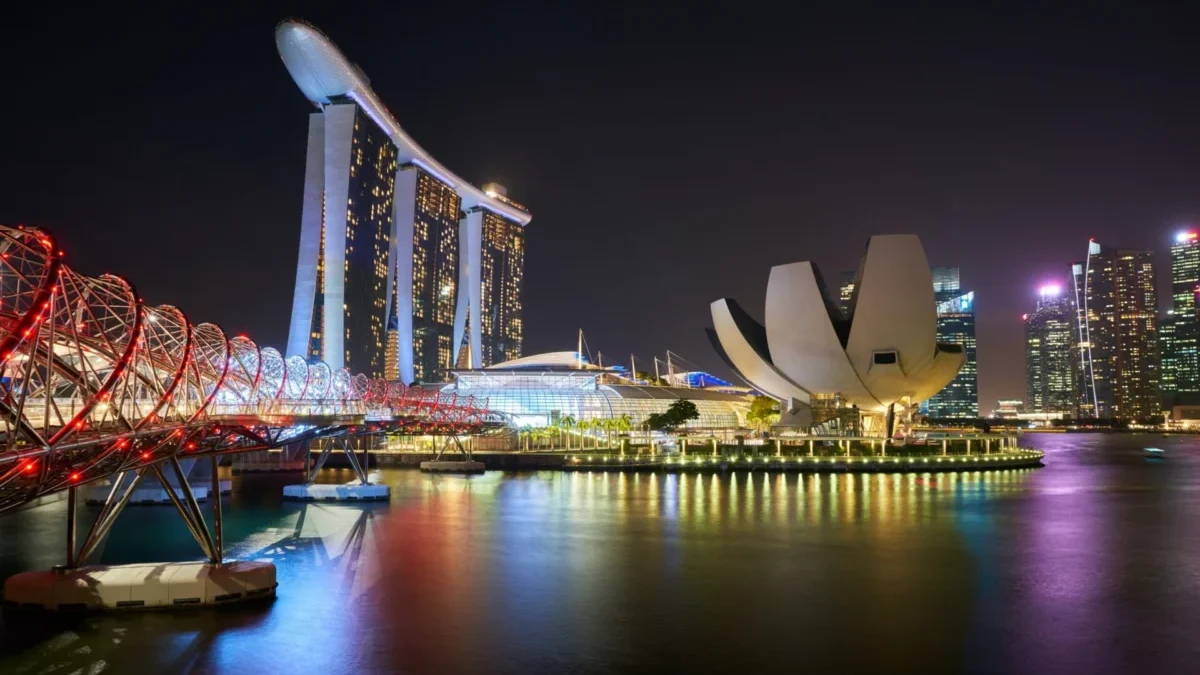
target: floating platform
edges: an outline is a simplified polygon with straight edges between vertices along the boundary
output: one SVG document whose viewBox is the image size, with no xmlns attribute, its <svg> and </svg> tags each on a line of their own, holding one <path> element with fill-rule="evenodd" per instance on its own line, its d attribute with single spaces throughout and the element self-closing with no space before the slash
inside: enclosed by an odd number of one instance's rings
<svg viewBox="0 0 1200 675">
<path fill-rule="evenodd" d="M 129 503 L 140 505 L 171 504 L 170 498 L 165 489 L 161 487 L 140 487 L 134 491 Z M 103 505 L 108 498 L 111 488 L 110 484 L 101 483 L 85 485 L 82 489 L 82 497 L 85 503 L 92 505 Z M 197 501 L 206 501 L 212 488 L 206 480 L 203 484 L 190 484 L 192 492 Z M 221 494 L 226 495 L 232 493 L 232 480 L 225 479 L 219 481 Z M 176 496 L 182 500 L 186 499 L 182 489 L 174 488 Z"/>
<path fill-rule="evenodd" d="M 481 473 L 485 472 L 485 466 L 483 462 L 475 461 L 424 461 L 420 463 L 420 470 L 428 472 L 443 473 Z"/>
<path fill-rule="evenodd" d="M 388 485 L 371 483 L 364 485 L 358 482 L 346 484 L 330 484 L 288 485 L 283 488 L 283 498 L 307 501 L 361 501 L 388 500 L 390 496 L 390 489 Z"/>
<path fill-rule="evenodd" d="M 75 611 L 197 607 L 229 604 L 275 597 L 277 584 L 275 565 L 268 562 L 234 561 L 218 566 L 205 562 L 173 563 L 150 563 L 114 566 L 86 566 L 71 570 L 51 570 L 19 573 L 7 579 L 4 585 L 4 608 L 11 609 L 46 611 Z"/>
</svg>

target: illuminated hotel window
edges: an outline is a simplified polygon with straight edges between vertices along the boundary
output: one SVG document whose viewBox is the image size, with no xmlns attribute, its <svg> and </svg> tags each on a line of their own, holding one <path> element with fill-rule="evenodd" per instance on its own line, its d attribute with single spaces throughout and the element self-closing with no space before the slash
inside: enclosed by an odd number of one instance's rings
<svg viewBox="0 0 1200 675">
<path fill-rule="evenodd" d="M 420 168 L 413 168 L 417 172 L 413 219 L 413 241 L 412 245 L 413 277 L 412 298 L 414 335 L 419 334 L 429 339 L 414 340 L 413 354 L 414 371 L 422 381 L 437 377 L 449 361 L 440 353 L 443 341 L 449 354 L 456 306 L 459 257 L 458 248 L 458 217 L 461 201 L 454 190 Z"/>
<path fill-rule="evenodd" d="M 363 245 L 371 241 L 385 240 L 391 227 L 391 205 L 393 197 L 393 176 L 396 165 L 396 152 L 388 136 L 356 106 L 351 144 L 350 180 L 347 188 L 344 263 L 342 270 L 344 299 L 343 312 L 344 363 L 348 369 L 375 377 L 383 376 L 386 338 L 383 330 L 386 308 L 383 286 L 378 282 L 380 247 Z M 325 214 L 329 206 L 323 203 L 321 246 L 318 254 L 317 291 L 314 298 L 313 326 L 309 354 L 323 356 L 323 326 L 325 272 Z"/>
</svg>

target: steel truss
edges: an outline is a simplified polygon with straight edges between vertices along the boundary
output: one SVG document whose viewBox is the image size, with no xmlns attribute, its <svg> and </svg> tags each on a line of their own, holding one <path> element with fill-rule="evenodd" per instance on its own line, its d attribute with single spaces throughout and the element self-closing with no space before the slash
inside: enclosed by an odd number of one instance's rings
<svg viewBox="0 0 1200 675">
<path fill-rule="evenodd" d="M 67 551 L 65 569 L 74 569 L 84 565 L 95 550 L 106 537 L 146 475 L 156 477 L 192 535 L 211 564 L 219 566 L 224 561 L 223 538 L 223 520 L 218 469 L 219 457 L 213 454 L 210 458 L 212 475 L 209 499 L 213 516 L 213 529 L 210 531 L 190 485 L 176 457 L 172 456 L 128 472 L 121 472 L 113 477 L 110 490 L 98 516 L 87 533 L 82 546 L 77 545 L 77 498 L 78 486 L 67 487 Z M 168 464 L 178 484 L 173 486 L 160 468 L 164 464 Z M 132 479 L 126 481 L 127 474 Z"/>
<path fill-rule="evenodd" d="M 339 449 L 344 453 L 361 484 L 365 485 L 369 484 L 368 470 L 369 470 L 367 445 L 366 440 L 372 437 L 371 435 L 362 435 L 354 437 L 344 435 L 321 439 L 315 442 L 320 443 L 320 452 L 315 462 L 312 459 L 311 441 L 305 444 L 306 467 L 305 472 L 305 484 L 312 485 L 315 481 L 317 476 L 334 450 Z M 358 457 L 351 443 L 351 438 L 358 438 L 363 440 L 362 457 Z"/>
</svg>

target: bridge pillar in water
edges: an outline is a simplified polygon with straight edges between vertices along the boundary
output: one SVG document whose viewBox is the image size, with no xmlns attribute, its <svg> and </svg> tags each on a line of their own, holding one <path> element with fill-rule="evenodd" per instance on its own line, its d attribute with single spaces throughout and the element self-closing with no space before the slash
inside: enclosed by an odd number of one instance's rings
<svg viewBox="0 0 1200 675">
<path fill-rule="evenodd" d="M 226 561 L 224 555 L 222 511 L 219 497 L 211 499 L 213 526 L 210 530 L 184 469 L 174 456 L 165 460 L 121 472 L 113 478 L 99 513 L 80 544 L 77 526 L 78 486 L 68 488 L 66 527 L 66 563 L 51 570 L 20 573 L 4 581 L 4 607 L 45 611 L 185 607 L 222 604 L 273 597 L 277 584 L 274 564 L 266 562 Z M 174 488 L 163 490 L 207 558 L 205 562 L 149 563 L 126 565 L 86 565 L 125 507 L 132 502 L 147 477 L 156 478 L 160 484 Z M 208 466 L 209 491 L 219 491 L 218 456 L 189 461 Z"/>
<path fill-rule="evenodd" d="M 355 436 L 343 435 L 311 441 L 306 444 L 304 465 L 306 466 L 304 483 L 285 486 L 283 490 L 283 498 L 307 501 L 358 501 L 389 500 L 390 488 L 386 484 L 372 483 L 370 479 L 368 450 L 375 439 L 371 434 Z M 343 453 L 356 475 L 356 479 L 344 484 L 317 484 L 316 479 L 330 457 L 336 453 Z"/>
</svg>

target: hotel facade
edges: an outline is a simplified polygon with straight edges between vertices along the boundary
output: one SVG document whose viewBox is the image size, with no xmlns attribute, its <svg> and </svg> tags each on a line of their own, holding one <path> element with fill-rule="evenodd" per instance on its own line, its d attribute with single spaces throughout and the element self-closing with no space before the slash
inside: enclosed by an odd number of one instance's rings
<svg viewBox="0 0 1200 675">
<path fill-rule="evenodd" d="M 507 198 L 505 187 L 491 183 L 479 188 L 454 175 L 411 139 L 370 87 L 366 76 L 317 28 L 298 20 L 283 21 L 275 31 L 280 56 L 294 81 L 317 110 L 310 114 L 298 262 L 287 352 L 358 373 L 404 381 L 441 381 L 454 366 L 477 368 L 520 356 L 523 345 L 522 300 L 525 225 L 532 219 L 525 207 Z"/>
</svg>

